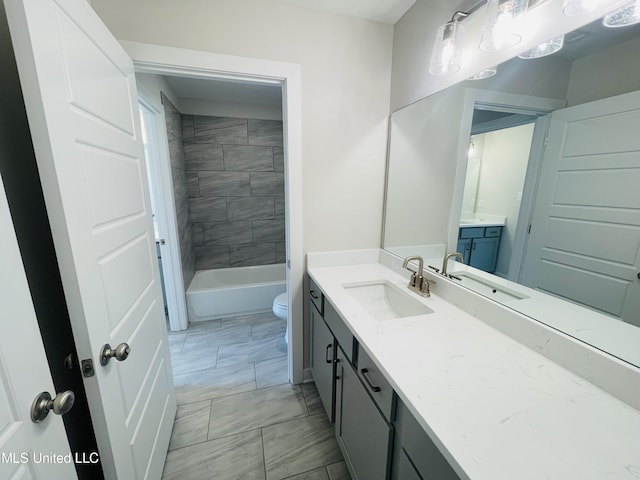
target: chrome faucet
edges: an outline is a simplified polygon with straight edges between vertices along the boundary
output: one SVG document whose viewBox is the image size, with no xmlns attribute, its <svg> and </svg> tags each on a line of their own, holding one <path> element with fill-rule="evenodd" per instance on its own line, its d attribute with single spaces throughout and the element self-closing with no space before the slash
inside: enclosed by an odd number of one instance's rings
<svg viewBox="0 0 640 480">
<path fill-rule="evenodd" d="M 412 274 L 408 286 L 408 288 L 422 296 L 426 297 L 430 297 L 430 290 L 429 285 L 431 281 L 422 276 L 424 262 L 421 256 L 408 256 L 404 261 L 402 267 L 408 269 Z M 407 266 L 411 260 L 418 260 L 418 270 L 417 272 Z"/>
<path fill-rule="evenodd" d="M 462 264 L 463 262 L 464 264 L 464 258 L 462 254 L 457 252 L 453 253 L 445 254 L 445 256 L 443 262 L 442 269 L 440 273 L 445 276 L 447 276 L 447 265 L 450 258 L 458 258 Z"/>
</svg>

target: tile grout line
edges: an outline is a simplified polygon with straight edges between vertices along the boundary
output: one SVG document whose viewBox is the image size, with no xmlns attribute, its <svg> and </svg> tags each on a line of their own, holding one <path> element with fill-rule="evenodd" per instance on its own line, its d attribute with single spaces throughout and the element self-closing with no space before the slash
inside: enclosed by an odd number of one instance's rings
<svg viewBox="0 0 640 480">
<path fill-rule="evenodd" d="M 311 416 L 311 413 L 308 402 L 307 401 L 307 397 L 305 393 L 304 388 L 302 388 L 302 384 L 300 384 L 300 387 L 305 404 L 305 405 L 307 409 L 308 416 Z"/>
<path fill-rule="evenodd" d="M 257 373 L 256 362 L 253 362 L 254 376 L 255 391 L 259 390 L 258 389 L 258 377 Z"/>
<path fill-rule="evenodd" d="M 209 440 L 210 430 L 211 429 L 212 413 L 213 401 L 211 398 L 209 401 L 210 404 L 209 409 L 209 413 L 207 431 L 207 441 Z"/>
<path fill-rule="evenodd" d="M 328 469 L 327 470 L 328 465 L 321 465 L 321 466 L 313 468 L 309 470 L 303 471 L 295 474 L 280 478 L 279 480 L 289 480 L 294 478 L 300 475 L 308 474 L 308 473 L 312 472 L 321 468 L 324 468 L 327 474 L 327 478 L 329 478 L 329 474 Z"/>
<path fill-rule="evenodd" d="M 265 447 L 264 434 L 263 427 L 260 428 L 261 436 L 262 449 L 263 459 L 263 464 L 264 476 L 265 480 L 267 479 L 267 471 L 266 458 Z"/>
</svg>

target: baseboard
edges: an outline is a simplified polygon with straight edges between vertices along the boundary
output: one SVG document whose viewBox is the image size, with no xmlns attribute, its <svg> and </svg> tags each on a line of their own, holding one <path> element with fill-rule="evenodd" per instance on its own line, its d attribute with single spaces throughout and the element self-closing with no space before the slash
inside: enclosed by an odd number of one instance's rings
<svg viewBox="0 0 640 480">
<path fill-rule="evenodd" d="M 313 382 L 313 378 L 312 373 L 310 368 L 305 368 L 303 371 L 303 383 Z"/>
</svg>

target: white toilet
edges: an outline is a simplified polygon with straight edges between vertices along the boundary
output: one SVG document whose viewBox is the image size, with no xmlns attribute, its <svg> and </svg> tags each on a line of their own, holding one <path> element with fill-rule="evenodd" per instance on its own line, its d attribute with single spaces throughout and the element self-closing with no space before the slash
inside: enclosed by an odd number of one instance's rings
<svg viewBox="0 0 640 480">
<path fill-rule="evenodd" d="M 287 322 L 288 312 L 288 300 L 286 292 L 279 295 L 274 299 L 273 303 L 272 310 L 275 316 Z M 288 343 L 288 323 L 287 328 L 285 332 L 284 341 Z"/>
</svg>

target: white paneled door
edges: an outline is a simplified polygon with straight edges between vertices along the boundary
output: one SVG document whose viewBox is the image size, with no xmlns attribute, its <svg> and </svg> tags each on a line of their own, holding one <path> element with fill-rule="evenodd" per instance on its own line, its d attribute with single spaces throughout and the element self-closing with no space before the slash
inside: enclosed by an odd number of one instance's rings
<svg viewBox="0 0 640 480">
<path fill-rule="evenodd" d="M 158 479 L 161 475 L 176 409 L 162 300 L 157 266 L 133 66 L 132 61 L 84 0 L 4 0 L 13 42 L 39 170 L 79 358 L 93 360 L 95 375 L 84 379 L 91 413 L 105 474 L 108 479 Z M 129 358 L 119 361 L 113 357 L 104 367 L 100 362 L 102 346 L 109 344 L 114 348 L 124 343 L 130 346 Z"/>
<path fill-rule="evenodd" d="M 545 152 L 522 279 L 525 284 L 589 306 L 640 327 L 640 198 L 638 194 L 640 182 L 640 92 L 634 92 L 556 111 L 552 114 L 547 147 Z"/>
<path fill-rule="evenodd" d="M 0 274 L 0 303 L 2 310 L 0 321 L 0 479 L 29 479 L 68 480 L 77 478 L 74 466 L 68 460 L 54 465 L 39 463 L 42 454 L 49 455 L 54 454 L 68 457 L 70 452 L 61 416 L 50 414 L 41 422 L 36 424 L 30 420 L 30 407 L 38 394 L 46 392 L 56 397 L 37 322 L 3 186 L 0 181 Z"/>
</svg>

